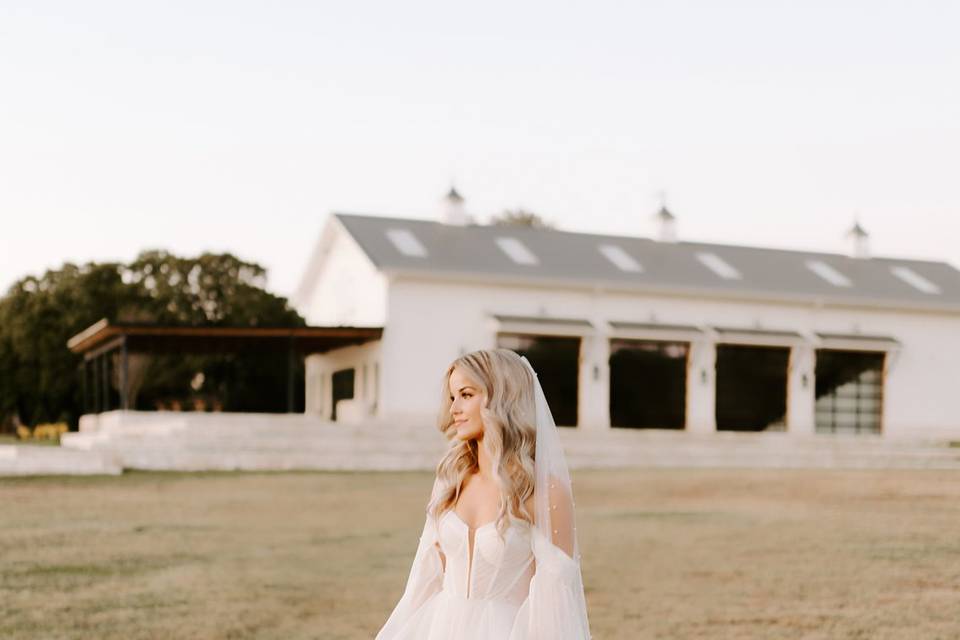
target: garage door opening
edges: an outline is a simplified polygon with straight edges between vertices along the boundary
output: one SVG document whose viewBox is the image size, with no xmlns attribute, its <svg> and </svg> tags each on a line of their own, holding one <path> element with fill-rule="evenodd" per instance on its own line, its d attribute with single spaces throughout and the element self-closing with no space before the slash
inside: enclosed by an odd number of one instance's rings
<svg viewBox="0 0 960 640">
<path fill-rule="evenodd" d="M 716 418 L 717 430 L 736 431 L 783 431 L 786 427 L 787 393 L 787 379 L 790 348 L 784 347 L 718 344 L 716 358 Z"/>
<path fill-rule="evenodd" d="M 610 341 L 610 418 L 612 427 L 627 428 L 684 429 L 686 420 L 686 385 L 689 344 L 684 342 L 614 339 Z"/>
<path fill-rule="evenodd" d="M 816 431 L 827 433 L 881 433 L 884 352 L 849 351 L 826 349 L 820 349 L 816 351 L 815 383 Z"/>
<path fill-rule="evenodd" d="M 498 347 L 510 349 L 527 358 L 535 370 L 557 426 L 576 426 L 578 411 L 578 389 L 580 346 L 580 337 L 537 336 L 501 333 L 497 337 Z"/>
</svg>

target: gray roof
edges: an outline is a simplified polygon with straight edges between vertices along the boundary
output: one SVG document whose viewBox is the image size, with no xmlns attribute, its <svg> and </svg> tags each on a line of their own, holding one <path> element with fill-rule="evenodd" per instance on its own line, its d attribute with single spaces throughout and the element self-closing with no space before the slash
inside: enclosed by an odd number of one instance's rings
<svg viewBox="0 0 960 640">
<path fill-rule="evenodd" d="M 496 280 L 546 282 L 672 292 L 699 292 L 710 295 L 761 297 L 843 303 L 960 309 L 960 271 L 946 262 L 876 257 L 862 259 L 840 254 L 680 241 L 664 242 L 648 238 L 585 233 L 514 226 L 471 225 L 449 225 L 436 221 L 338 213 L 334 214 L 380 270 L 449 276 L 480 277 Z M 497 244 L 497 237 L 513 237 L 523 243 L 537 258 L 537 264 L 522 264 L 510 259 Z M 426 250 L 426 256 L 406 255 L 388 238 L 387 230 L 402 229 L 412 234 Z M 641 265 L 641 271 L 622 270 L 598 248 L 603 244 L 615 245 Z M 741 273 L 739 279 L 722 278 L 697 257 L 704 252 L 715 255 Z M 850 286 L 836 286 L 807 266 L 808 261 L 822 262 L 846 278 Z M 926 292 L 895 275 L 892 270 L 904 267 L 939 288 L 939 293 Z"/>
</svg>

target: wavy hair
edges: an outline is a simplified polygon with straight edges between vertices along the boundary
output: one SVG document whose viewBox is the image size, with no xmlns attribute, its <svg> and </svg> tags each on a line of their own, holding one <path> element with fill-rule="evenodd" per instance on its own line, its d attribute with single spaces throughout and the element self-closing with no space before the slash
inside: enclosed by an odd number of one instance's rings
<svg viewBox="0 0 960 640">
<path fill-rule="evenodd" d="M 511 514 L 533 524 L 533 515 L 526 510 L 525 502 L 533 493 L 535 482 L 534 463 L 535 459 L 536 425 L 533 375 L 516 352 L 505 348 L 471 351 L 452 362 L 443 376 L 440 409 L 437 420 L 438 428 L 452 443 L 437 466 L 438 488 L 426 511 L 437 520 L 457 502 L 464 481 L 469 474 L 479 471 L 478 447 L 483 446 L 488 455 L 500 496 L 495 526 L 501 537 L 508 526 L 507 515 Z M 475 384 L 483 397 L 480 413 L 483 424 L 482 443 L 473 438 L 465 441 L 456 438 L 456 431 L 450 411 L 449 378 L 455 368 Z"/>
</svg>

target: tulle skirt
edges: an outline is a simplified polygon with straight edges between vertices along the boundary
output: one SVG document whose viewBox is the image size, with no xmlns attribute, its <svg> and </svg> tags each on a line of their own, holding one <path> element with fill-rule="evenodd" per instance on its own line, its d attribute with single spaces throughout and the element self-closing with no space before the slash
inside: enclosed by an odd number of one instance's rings
<svg viewBox="0 0 960 640">
<path fill-rule="evenodd" d="M 464 598 L 442 589 L 428 599 L 407 622 L 396 640 L 505 640 L 510 637 L 520 606 L 503 599 Z"/>
</svg>

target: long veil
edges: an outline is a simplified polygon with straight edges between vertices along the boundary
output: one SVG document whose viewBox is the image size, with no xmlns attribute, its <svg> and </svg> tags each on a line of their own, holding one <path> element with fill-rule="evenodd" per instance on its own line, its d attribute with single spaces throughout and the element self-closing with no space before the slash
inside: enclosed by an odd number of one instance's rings
<svg viewBox="0 0 960 640">
<path fill-rule="evenodd" d="M 521 356 L 533 377 L 536 423 L 535 472 L 534 500 L 535 504 L 535 529 L 538 534 L 535 538 L 538 554 L 538 569 L 544 559 L 549 566 L 560 568 L 559 577 L 569 586 L 574 606 L 579 610 L 579 616 L 574 617 L 583 623 L 583 637 L 590 638 L 581 569 L 581 558 L 576 529 L 572 483 L 559 433 L 535 370 L 525 356 Z M 566 633 L 576 632 L 567 628 Z M 572 548 L 572 555 L 566 550 Z"/>
<path fill-rule="evenodd" d="M 580 553 L 575 523 L 572 484 L 559 434 L 536 373 L 526 357 L 520 357 L 532 376 L 536 433 L 534 468 L 534 525 L 531 529 L 535 567 L 527 597 L 518 611 L 508 640 L 591 640 L 580 565 Z M 423 530 L 403 595 L 384 626 L 376 636 L 377 640 L 396 640 L 410 637 L 406 626 L 435 594 L 442 590 L 444 572 L 439 555 L 434 547 L 438 540 L 437 521 L 430 514 L 428 506 Z M 439 482 L 436 478 L 430 504 L 438 496 Z"/>
</svg>

